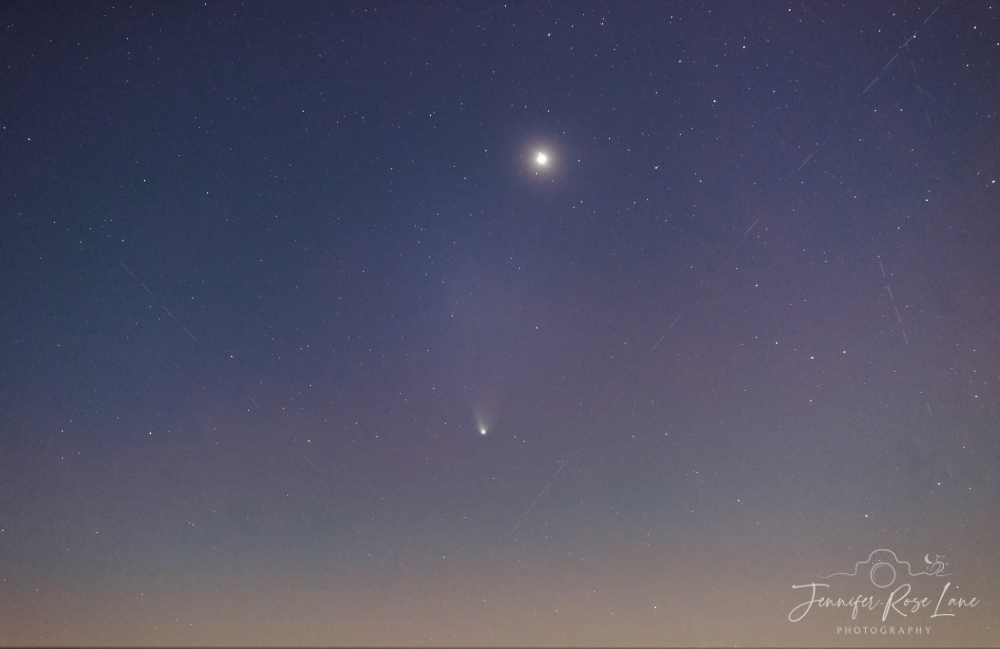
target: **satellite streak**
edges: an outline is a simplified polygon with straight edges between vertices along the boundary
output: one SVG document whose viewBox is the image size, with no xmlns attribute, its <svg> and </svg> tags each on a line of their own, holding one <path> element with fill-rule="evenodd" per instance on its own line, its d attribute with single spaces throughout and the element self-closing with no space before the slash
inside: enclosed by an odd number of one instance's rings
<svg viewBox="0 0 1000 649">
<path fill-rule="evenodd" d="M 548 489 L 554 483 L 561 471 L 579 455 L 583 445 L 603 423 L 624 392 L 622 391 L 597 423 L 584 438 L 581 442 L 577 444 L 576 449 L 570 459 L 561 463 L 559 467 L 550 479 L 518 521 L 511 531 L 512 535 L 520 526 Z"/>
<path fill-rule="evenodd" d="M 818 148 L 800 165 L 799 170 L 801 170 L 815 154 L 819 152 L 822 147 L 827 143 L 830 138 L 828 137 L 824 142 L 820 144 Z"/>
<path fill-rule="evenodd" d="M 159 301 L 157 297 L 152 292 L 145 284 L 138 280 L 137 276 L 120 261 L 120 265 L 125 269 L 153 299 Z M 193 341 L 197 342 L 197 339 L 187 328 L 180 324 L 176 317 L 169 311 L 166 306 L 161 303 L 161 307 L 187 334 Z"/>
</svg>

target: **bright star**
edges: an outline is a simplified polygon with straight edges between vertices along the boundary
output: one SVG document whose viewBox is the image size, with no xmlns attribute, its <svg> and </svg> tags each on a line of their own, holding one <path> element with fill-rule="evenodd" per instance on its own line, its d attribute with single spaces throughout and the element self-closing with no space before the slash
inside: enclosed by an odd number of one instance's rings
<svg viewBox="0 0 1000 649">
<path fill-rule="evenodd" d="M 525 148 L 521 152 L 520 161 L 528 174 L 537 178 L 551 180 L 561 167 L 564 159 L 555 143 L 543 137 L 539 137 L 525 144 Z"/>
</svg>

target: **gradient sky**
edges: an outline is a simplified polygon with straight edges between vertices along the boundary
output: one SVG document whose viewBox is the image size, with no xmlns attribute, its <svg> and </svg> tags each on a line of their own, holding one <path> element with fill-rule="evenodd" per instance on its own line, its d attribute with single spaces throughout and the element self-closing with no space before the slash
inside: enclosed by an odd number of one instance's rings
<svg viewBox="0 0 1000 649">
<path fill-rule="evenodd" d="M 0 21 L 0 644 L 587 645 L 998 646 L 1000 612 L 1000 14 L 995 4 L 916 2 L 696 3 L 538 2 L 2 4 Z M 976 599 L 951 617 L 862 610 L 816 607 L 796 623 L 789 616 L 818 579 L 831 597 L 885 596 L 905 580 L 919 596 Z"/>
</svg>

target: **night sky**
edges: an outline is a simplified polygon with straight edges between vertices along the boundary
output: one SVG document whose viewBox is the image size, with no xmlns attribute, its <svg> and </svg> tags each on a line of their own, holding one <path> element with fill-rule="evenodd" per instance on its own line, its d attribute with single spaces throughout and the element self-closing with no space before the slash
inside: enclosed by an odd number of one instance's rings
<svg viewBox="0 0 1000 649">
<path fill-rule="evenodd" d="M 999 645 L 1000 641 L 1000 20 L 1000 7 L 970 2 L 733 3 L 483 2 L 459 3 L 3 3 L 0 19 L 0 644 L 449 645 Z M 819 580 L 825 597 L 886 596 L 905 581 L 933 603 L 917 613 L 815 606 L 798 622 L 790 614 Z M 882 562 L 889 550 L 913 571 Z"/>
</svg>

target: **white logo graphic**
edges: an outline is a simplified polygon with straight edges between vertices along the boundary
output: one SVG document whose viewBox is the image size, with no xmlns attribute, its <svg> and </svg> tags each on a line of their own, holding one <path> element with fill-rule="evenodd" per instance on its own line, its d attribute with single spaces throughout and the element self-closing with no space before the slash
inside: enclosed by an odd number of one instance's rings
<svg viewBox="0 0 1000 649">
<path fill-rule="evenodd" d="M 910 563 L 899 559 L 894 551 L 879 548 L 871 553 L 866 560 L 858 561 L 851 572 L 839 572 L 820 577 L 818 581 L 807 584 L 793 585 L 792 589 L 809 589 L 809 599 L 795 606 L 789 614 L 789 620 L 794 623 L 801 620 L 813 609 L 851 609 L 851 620 L 857 620 L 860 612 L 864 618 L 866 611 L 880 615 L 883 624 L 892 613 L 907 619 L 908 624 L 919 623 L 921 613 L 933 606 L 933 613 L 928 618 L 955 617 L 959 609 L 975 607 L 981 600 L 947 595 L 953 583 L 945 578 L 955 576 L 948 572 L 942 555 L 924 555 L 924 570 L 915 570 Z M 917 627 L 929 633 L 930 627 Z M 835 596 L 839 592 L 844 592 L 845 596 Z"/>
</svg>

